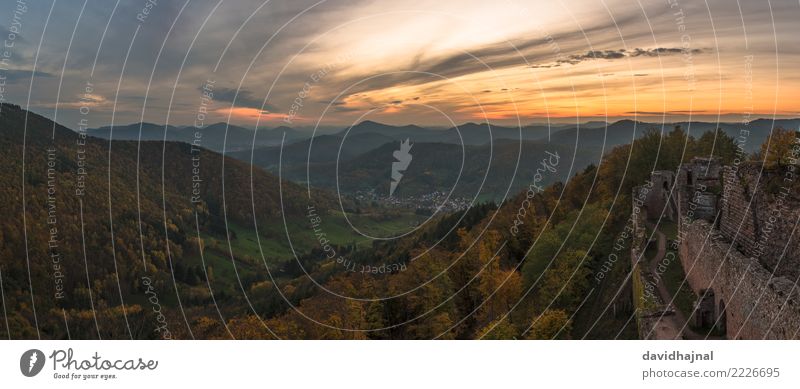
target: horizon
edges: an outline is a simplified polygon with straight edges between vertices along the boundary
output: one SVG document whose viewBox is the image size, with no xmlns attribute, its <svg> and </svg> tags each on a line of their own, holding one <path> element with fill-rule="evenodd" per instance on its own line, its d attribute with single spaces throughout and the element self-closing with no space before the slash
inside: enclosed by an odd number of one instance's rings
<svg viewBox="0 0 800 389">
<path fill-rule="evenodd" d="M 630 121 L 648 124 L 655 124 L 666 125 L 686 123 L 744 124 L 762 120 L 772 121 L 789 120 L 800 120 L 800 116 L 783 115 L 774 117 L 760 116 L 750 117 L 746 122 L 741 120 L 703 120 L 695 118 L 684 118 L 677 120 L 651 121 L 641 117 L 632 116 L 628 117 L 607 117 L 557 118 L 548 123 L 545 118 L 532 118 L 521 122 L 520 126 L 513 124 L 499 124 L 490 122 L 466 121 L 456 125 L 457 127 L 469 125 L 487 125 L 510 128 L 551 125 L 561 127 L 603 122 L 609 125 L 625 121 Z M 414 123 L 394 123 L 365 119 L 356 123 L 350 124 L 322 124 L 317 127 L 326 130 L 344 129 L 349 127 L 353 127 L 367 123 L 373 123 L 393 127 L 414 126 L 431 130 L 452 128 L 455 126 L 442 126 L 438 124 Z M 114 127 L 125 127 L 140 124 L 163 126 L 167 125 L 178 128 L 187 128 L 196 127 L 192 124 L 169 124 L 144 121 L 113 124 Z M 263 126 L 259 129 L 271 130 L 283 127 L 306 131 L 315 127 L 314 125 L 298 126 L 292 126 L 285 123 L 278 123 L 273 126 Z M 256 128 L 245 123 L 237 123 L 221 121 L 213 121 L 198 128 L 205 128 L 221 124 L 225 124 L 251 130 Z M 5 101 L 1 104 L 13 105 L 55 121 L 55 119 L 43 113 L 28 109 L 17 103 Z M 88 127 L 89 130 L 95 130 L 111 127 L 111 123 Z M 75 129 L 66 123 L 56 121 L 59 124 L 74 131 Z"/>
<path fill-rule="evenodd" d="M 526 121 L 521 123 L 521 128 L 533 126 L 544 126 L 548 125 L 562 127 L 573 125 L 582 125 L 603 122 L 609 125 L 625 121 L 629 121 L 647 124 L 656 124 L 667 125 L 685 123 L 743 124 L 745 122 L 733 120 L 729 121 L 723 120 L 716 121 L 700 120 L 695 119 L 691 120 L 660 121 L 653 121 L 632 117 L 623 117 L 606 120 L 602 118 L 583 118 L 579 121 L 554 121 L 550 123 L 539 121 Z M 391 123 L 366 119 L 352 125 L 342 124 L 332 124 L 320 125 L 319 128 L 328 129 L 344 129 L 368 123 L 374 123 L 391 127 L 397 127 L 414 126 L 430 130 L 454 128 L 451 126 L 442 126 L 438 124 L 412 123 Z M 518 128 L 513 124 L 499 124 L 487 122 L 468 121 L 455 125 L 459 127 L 469 125 L 487 125 L 510 128 Z M 800 116 L 784 116 L 775 118 L 765 117 L 752 117 L 747 123 L 763 120 L 771 121 L 790 120 L 800 120 Z M 295 130 L 304 130 L 313 129 L 314 125 L 306 126 L 293 126 L 279 123 L 275 126 L 261 127 L 265 129 L 289 128 Z M 243 124 L 227 123 L 223 121 L 219 121 L 204 126 L 204 128 L 220 124 L 226 124 L 254 131 L 254 127 Z M 125 124 L 114 124 L 115 128 L 140 124 L 149 124 L 162 126 L 167 124 L 148 122 L 133 122 Z M 191 124 L 168 124 L 178 128 L 188 128 L 195 127 Z M 90 129 L 98 129 L 112 126 L 108 124 L 96 127 Z"/>
</svg>

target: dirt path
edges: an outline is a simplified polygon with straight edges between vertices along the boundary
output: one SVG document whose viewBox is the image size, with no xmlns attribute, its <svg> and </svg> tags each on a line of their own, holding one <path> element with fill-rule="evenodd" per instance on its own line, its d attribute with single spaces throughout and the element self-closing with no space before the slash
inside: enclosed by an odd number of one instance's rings
<svg viewBox="0 0 800 389">
<path fill-rule="evenodd" d="M 663 281 L 663 277 L 659 274 L 657 270 L 659 263 L 663 260 L 666 255 L 666 236 L 656 228 L 654 224 L 648 222 L 647 225 L 654 230 L 657 237 L 657 254 L 649 261 L 648 270 L 650 274 L 656 281 L 656 288 L 660 298 L 664 304 L 670 303 L 666 308 L 674 314 L 665 315 L 656 323 L 657 328 L 655 331 L 657 339 L 675 339 L 683 338 L 688 339 L 705 339 L 706 337 L 699 334 L 694 331 L 687 325 L 687 316 L 673 302 L 673 298 Z M 664 338 L 658 337 L 661 336 L 667 336 Z"/>
</svg>

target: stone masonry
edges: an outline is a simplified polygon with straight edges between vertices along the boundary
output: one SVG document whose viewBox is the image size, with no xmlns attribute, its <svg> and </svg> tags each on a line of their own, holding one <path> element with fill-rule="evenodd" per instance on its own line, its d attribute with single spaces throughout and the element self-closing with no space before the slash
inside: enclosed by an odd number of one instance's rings
<svg viewBox="0 0 800 389">
<path fill-rule="evenodd" d="M 652 191 L 644 195 L 644 211 L 640 217 L 678 219 L 678 247 L 681 261 L 688 283 L 698 297 L 690 320 L 698 327 L 715 327 L 729 339 L 800 339 L 800 288 L 797 283 L 800 272 L 800 240 L 795 229 L 800 218 L 800 194 L 794 181 L 796 164 L 768 169 L 757 163 L 745 163 L 735 166 L 722 166 L 716 159 L 696 158 L 678 168 L 675 187 L 663 185 L 673 179 L 669 172 L 655 172 L 651 175 Z M 637 188 L 633 194 L 639 194 L 641 188 Z M 643 223 L 635 218 L 635 225 Z M 643 249 L 635 245 L 636 252 Z"/>
</svg>

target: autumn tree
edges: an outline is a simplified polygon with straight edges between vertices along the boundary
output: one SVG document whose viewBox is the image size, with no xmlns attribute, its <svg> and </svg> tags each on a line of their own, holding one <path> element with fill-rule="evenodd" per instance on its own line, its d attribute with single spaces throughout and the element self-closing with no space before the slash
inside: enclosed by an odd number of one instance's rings
<svg viewBox="0 0 800 389">
<path fill-rule="evenodd" d="M 557 309 L 555 310 L 547 309 L 540 315 L 533 320 L 530 330 L 529 330 L 526 338 L 536 340 L 563 339 L 569 339 L 572 328 L 572 323 L 565 311 Z"/>
<path fill-rule="evenodd" d="M 786 130 L 780 127 L 776 127 L 772 132 L 770 137 L 762 144 L 759 152 L 757 158 L 762 161 L 766 167 L 782 167 L 791 164 L 792 158 L 796 158 L 796 151 L 792 152 L 796 147 L 800 146 L 798 142 L 797 132 L 792 130 Z"/>
<path fill-rule="evenodd" d="M 730 164 L 735 158 L 739 150 L 739 148 L 734 138 L 720 129 L 714 131 L 707 131 L 695 142 L 694 155 L 702 157 L 718 157 L 723 164 Z"/>
<path fill-rule="evenodd" d="M 476 324 L 476 317 L 472 313 L 476 311 L 478 306 L 482 302 L 480 286 L 477 278 L 482 268 L 482 264 L 478 255 L 478 248 L 470 246 L 472 242 L 469 234 L 463 228 L 458 230 L 459 242 L 457 246 L 458 253 L 452 256 L 452 266 L 448 274 L 452 282 L 454 290 L 459 291 L 454 297 L 453 300 L 459 315 L 466 318 L 459 327 L 459 334 L 465 337 L 472 337 Z"/>
<path fill-rule="evenodd" d="M 492 230 L 487 232 L 479 244 L 479 250 L 478 255 L 482 266 L 482 270 L 480 274 L 479 288 L 484 300 L 484 307 L 482 311 L 482 321 L 490 321 L 494 320 L 495 311 L 497 303 L 497 299 L 493 298 L 493 294 L 499 289 L 503 282 L 504 273 L 500 268 L 500 258 L 496 255 L 499 244 L 500 236 L 497 232 Z"/>
<path fill-rule="evenodd" d="M 588 287 L 588 277 L 590 272 L 585 264 L 586 252 L 578 250 L 569 250 L 559 255 L 552 266 L 546 271 L 539 289 L 540 305 L 546 306 L 549 305 L 574 311 L 580 304 L 584 298 Z"/>
<path fill-rule="evenodd" d="M 480 330 L 476 338 L 478 339 L 495 340 L 505 340 L 516 339 L 518 332 L 517 328 L 507 319 L 499 319 L 490 323 Z"/>
<path fill-rule="evenodd" d="M 436 249 L 423 253 L 414 251 L 415 255 L 422 254 L 408 269 L 393 276 L 388 286 L 388 295 L 401 296 L 387 301 L 385 306 L 390 320 L 388 324 L 405 324 L 398 327 L 397 337 L 416 339 L 430 339 L 446 335 L 454 328 L 455 306 L 451 297 L 453 293 L 452 284 L 446 271 L 450 256 Z"/>
</svg>

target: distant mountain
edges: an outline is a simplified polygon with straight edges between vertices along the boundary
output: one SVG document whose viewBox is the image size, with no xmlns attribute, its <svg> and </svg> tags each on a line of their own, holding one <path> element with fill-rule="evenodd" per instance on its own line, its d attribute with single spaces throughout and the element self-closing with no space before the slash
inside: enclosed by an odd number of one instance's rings
<svg viewBox="0 0 800 389">
<path fill-rule="evenodd" d="M 342 144 L 342 157 L 360 154 L 390 141 L 401 141 L 409 138 L 410 142 L 459 144 L 479 146 L 502 140 L 536 140 L 571 146 L 609 149 L 614 146 L 629 143 L 649 130 L 669 132 L 678 124 L 692 136 L 699 136 L 705 132 L 720 128 L 731 136 L 738 137 L 743 129 L 749 130 L 744 149 L 749 152 L 756 150 L 767 137 L 773 127 L 800 128 L 800 119 L 756 119 L 746 126 L 740 123 L 681 122 L 671 123 L 653 123 L 629 120 L 622 120 L 612 123 L 601 121 L 591 121 L 579 124 L 530 124 L 520 128 L 479 123 L 465 123 L 452 128 L 424 127 L 414 125 L 396 126 L 366 120 L 351 127 L 335 130 L 329 126 L 316 131 L 316 140 L 292 147 L 296 149 L 304 148 L 307 157 L 309 144 L 318 143 L 320 148 L 315 147 L 313 154 L 320 153 L 318 162 L 330 160 L 331 151 L 321 149 L 335 144 Z M 260 166 L 277 165 L 277 152 L 282 141 L 286 145 L 309 140 L 314 132 L 312 127 L 292 128 L 284 126 L 271 129 L 260 129 L 254 137 L 254 131 L 243 127 L 218 123 L 199 129 L 189 126 L 167 126 L 150 123 L 136 123 L 128 125 L 90 129 L 89 134 L 96 137 L 118 140 L 164 140 L 190 143 L 194 142 L 205 148 L 216 151 L 236 154 L 237 159 L 249 161 L 251 150 L 255 148 L 254 161 Z M 284 157 L 296 159 L 295 153 L 284 150 Z"/>
<path fill-rule="evenodd" d="M 341 136 L 370 133 L 380 134 L 398 141 L 408 139 L 412 142 L 441 143 L 472 145 L 483 145 L 499 139 L 512 139 L 533 140 L 542 138 L 547 136 L 549 129 L 545 126 L 532 126 L 517 128 L 492 125 L 484 123 L 467 123 L 444 130 L 438 129 L 430 129 L 412 125 L 404 126 L 394 126 L 368 121 L 364 121 L 350 128 L 345 129 L 337 134 Z"/>
<path fill-rule="evenodd" d="M 422 137 L 435 136 L 435 134 L 431 134 L 432 130 L 414 125 L 398 126 L 389 125 L 367 120 L 359 123 L 351 127 L 346 128 L 335 134 L 343 137 L 347 137 L 357 135 L 368 133 L 378 134 L 390 137 L 393 139 L 401 139 L 410 138 L 414 139 Z"/>
<path fill-rule="evenodd" d="M 581 127 L 586 128 L 603 128 L 609 125 L 609 123 L 604 121 L 591 121 L 581 124 Z"/>
<path fill-rule="evenodd" d="M 444 192 L 452 191 L 454 196 L 485 199 L 499 199 L 518 192 L 532 183 L 543 159 L 548 157 L 547 152 L 559 155 L 559 164 L 555 172 L 542 172 L 540 183 L 547 184 L 568 179 L 571 175 L 600 159 L 599 150 L 584 149 L 576 155 L 570 147 L 534 141 L 511 141 L 503 140 L 493 145 L 465 146 L 443 143 L 414 143 L 411 150 L 413 158 L 396 191 L 395 196 L 424 195 L 435 191 Z M 335 163 L 311 164 L 309 170 L 310 184 L 315 187 L 337 189 L 343 193 L 374 190 L 377 194 L 388 195 L 392 164 L 395 160 L 393 153 L 399 146 L 393 141 L 350 160 L 340 161 L 337 175 Z M 306 165 L 284 168 L 283 177 L 291 180 L 306 181 Z"/>
<path fill-rule="evenodd" d="M 618 145 L 627 144 L 640 137 L 650 130 L 667 133 L 673 130 L 675 126 L 680 126 L 691 136 L 698 137 L 706 132 L 721 129 L 730 136 L 737 138 L 741 135 L 743 130 L 748 131 L 744 145 L 745 151 L 750 152 L 756 151 L 767 138 L 774 127 L 793 128 L 800 128 L 800 119 L 779 119 L 774 121 L 767 119 L 758 119 L 750 122 L 746 125 L 739 123 L 678 122 L 674 123 L 652 123 L 629 120 L 620 120 L 605 127 L 589 128 L 583 126 L 579 128 L 569 128 L 555 132 L 550 138 L 551 142 L 563 145 L 578 145 L 578 147 L 588 147 L 597 148 L 605 146 L 607 151 Z"/>
<path fill-rule="evenodd" d="M 668 133 L 679 125 L 692 136 L 699 137 L 704 133 L 719 128 L 736 138 L 745 127 L 749 131 L 744 149 L 749 153 L 759 148 L 775 125 L 789 128 L 798 127 L 799 119 L 773 121 L 760 119 L 747 124 L 690 122 L 660 124 L 629 120 L 621 120 L 610 124 L 600 121 L 583 123 L 578 127 L 566 125 L 555 126 L 529 125 L 521 129 L 472 123 L 467 123 L 454 128 L 433 130 L 417 126 L 395 126 L 366 121 L 332 135 L 324 135 L 285 145 L 282 152 L 278 146 L 260 148 L 231 153 L 231 157 L 256 164 L 277 174 L 280 155 L 282 155 L 283 177 L 298 182 L 310 182 L 312 186 L 335 189 L 338 176 L 340 192 L 351 193 L 355 191 L 374 190 L 379 193 L 386 192 L 394 152 L 400 142 L 408 139 L 415 145 L 412 151 L 414 158 L 406 178 L 397 195 L 416 195 L 450 188 L 458 175 L 463 145 L 465 152 L 465 168 L 455 193 L 466 196 L 481 185 L 473 180 L 484 177 L 491 154 L 492 160 L 490 173 L 481 191 L 488 196 L 503 196 L 515 167 L 516 153 L 522 146 L 522 156 L 517 178 L 512 185 L 513 190 L 519 190 L 523 182 L 535 171 L 536 157 L 550 148 L 572 158 L 573 151 L 577 150 L 573 172 L 599 160 L 601 153 L 607 153 L 618 145 L 629 144 L 649 131 Z"/>
<path fill-rule="evenodd" d="M 433 143 L 475 146 L 520 139 L 521 133 L 524 140 L 533 140 L 547 135 L 547 128 L 527 128 L 523 130 L 480 124 L 470 123 L 444 130 L 431 130 L 415 126 L 393 126 L 366 121 L 332 135 L 322 135 L 285 145 L 282 153 L 284 166 L 291 166 L 309 161 L 313 164 L 327 163 L 348 160 L 377 148 L 390 142 L 394 144 L 407 139 L 412 143 Z M 248 162 L 252 160 L 254 164 L 275 171 L 281 152 L 280 146 L 259 147 L 254 150 L 247 149 L 229 153 L 232 157 Z"/>
<path fill-rule="evenodd" d="M 759 149 L 761 145 L 769 136 L 773 128 L 780 127 L 786 129 L 796 129 L 800 128 L 800 119 L 778 119 L 774 121 L 770 119 L 757 119 L 750 122 L 746 125 L 739 123 L 723 123 L 687 122 L 675 123 L 675 125 L 679 125 L 691 135 L 697 137 L 705 132 L 720 128 L 729 135 L 740 141 L 744 141 L 744 149 L 748 152 L 753 152 Z"/>
<path fill-rule="evenodd" d="M 563 145 L 598 148 L 605 146 L 607 150 L 617 145 L 630 143 L 635 139 L 644 134 L 649 129 L 654 127 L 651 124 L 629 120 L 621 120 L 605 127 L 595 128 L 571 128 L 558 131 L 550 136 L 550 142 Z M 667 126 L 667 132 L 671 130 L 671 126 Z"/>
<path fill-rule="evenodd" d="M 348 160 L 390 142 L 395 141 L 392 137 L 377 133 L 358 133 L 349 135 L 345 138 L 340 135 L 322 135 L 309 139 L 303 140 L 284 146 L 282 151 L 284 165 L 289 166 L 300 164 L 304 165 L 310 160 L 312 164 L 334 162 L 338 160 Z M 228 155 L 234 158 L 248 162 L 252 161 L 255 165 L 276 171 L 281 154 L 281 146 L 269 146 L 232 152 Z"/>
<path fill-rule="evenodd" d="M 108 126 L 87 130 L 89 135 L 105 139 L 122 140 L 162 141 L 163 140 L 197 144 L 198 146 L 219 152 L 223 151 L 227 152 L 266 146 L 279 145 L 285 136 L 286 142 L 292 142 L 307 138 L 307 134 L 288 127 L 280 127 L 273 129 L 261 129 L 257 131 L 224 123 L 217 123 L 201 128 L 186 126 L 159 125 L 150 123 L 134 123 L 126 125 L 112 127 Z"/>
<path fill-rule="evenodd" d="M 227 141 L 225 135 L 226 123 L 217 123 L 199 131 L 192 127 L 163 126 L 147 123 L 111 128 L 106 127 L 91 131 L 92 135 L 108 138 L 138 140 L 141 126 L 142 139 L 163 140 L 166 128 L 167 140 L 190 143 L 200 133 L 200 145 L 215 150 L 225 149 L 226 154 L 236 159 L 262 167 L 277 175 L 279 163 L 283 166 L 282 177 L 321 188 L 336 189 L 337 176 L 342 193 L 367 190 L 383 193 L 394 161 L 393 153 L 400 141 L 410 140 L 414 146 L 414 161 L 397 194 L 401 196 L 422 194 L 450 188 L 458 175 L 463 147 L 466 153 L 464 170 L 455 194 L 467 196 L 481 186 L 475 180 L 483 177 L 492 154 L 491 169 L 481 193 L 492 198 L 502 197 L 515 168 L 516 151 L 522 144 L 522 161 L 511 190 L 519 190 L 535 169 L 535 156 L 541 155 L 547 147 L 559 151 L 570 159 L 576 149 L 575 172 L 600 159 L 600 153 L 608 152 L 616 146 L 630 143 L 650 131 L 669 133 L 677 125 L 695 137 L 718 128 L 737 139 L 745 128 L 748 132 L 744 139 L 745 152 L 756 151 L 769 135 L 773 127 L 798 128 L 800 119 L 785 119 L 777 120 L 757 119 L 748 124 L 695 122 L 657 123 L 623 120 L 612 123 L 597 121 L 583 123 L 579 126 L 564 124 L 550 126 L 538 124 L 518 128 L 469 123 L 446 129 L 430 129 L 414 125 L 396 126 L 369 121 L 365 121 L 334 133 L 307 138 L 307 133 L 284 127 L 259 131 L 253 149 L 253 130 L 227 125 Z"/>
<path fill-rule="evenodd" d="M 579 126 L 575 123 L 538 123 L 531 123 L 526 127 L 539 127 L 548 128 L 554 132 L 560 130 L 574 128 Z M 603 121 L 590 121 L 582 123 L 578 124 L 582 128 L 601 128 L 606 126 L 610 123 Z"/>
</svg>

